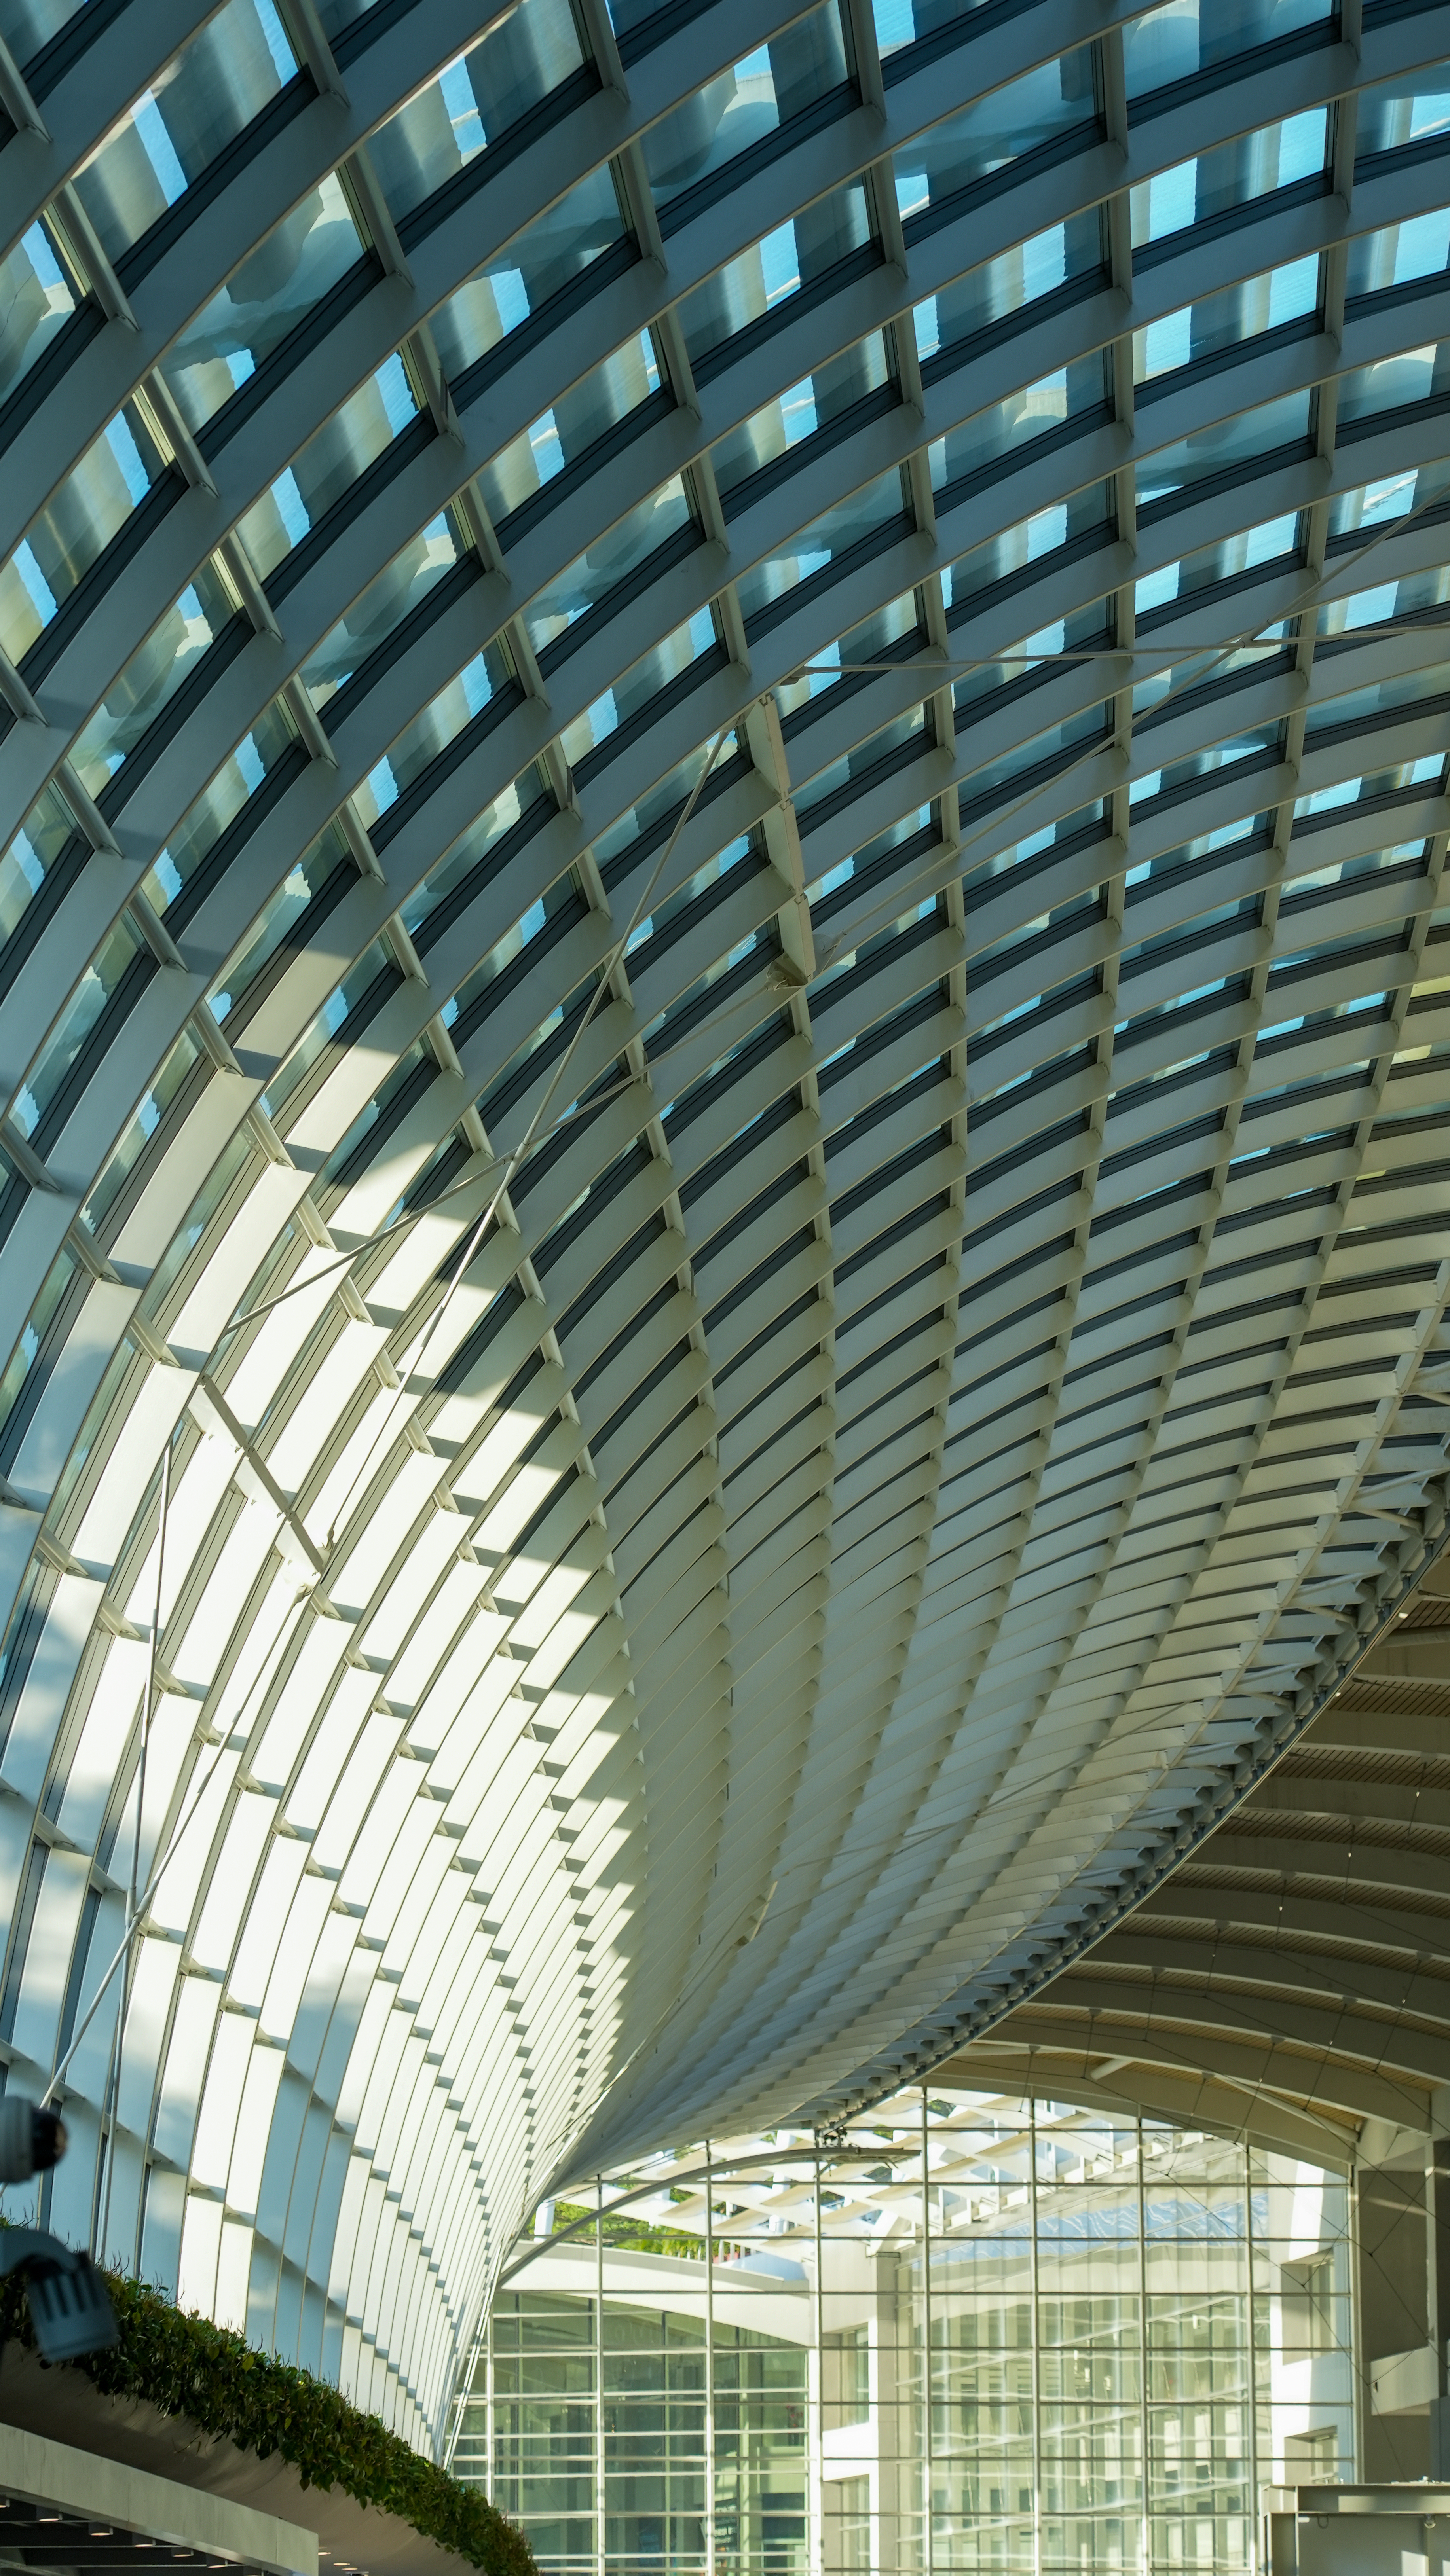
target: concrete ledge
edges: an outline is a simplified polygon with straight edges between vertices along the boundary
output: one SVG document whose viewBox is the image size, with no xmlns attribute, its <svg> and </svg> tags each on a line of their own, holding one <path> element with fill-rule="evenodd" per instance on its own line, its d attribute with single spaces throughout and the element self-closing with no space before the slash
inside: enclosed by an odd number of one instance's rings
<svg viewBox="0 0 1450 2576">
<path fill-rule="evenodd" d="M 318 2576 L 317 2534 L 255 2508 L 195 2490 L 172 2480 L 7 2424 L 0 2424 L 0 2492 L 168 2542 L 172 2546 L 229 2558 L 285 2576 Z"/>
</svg>

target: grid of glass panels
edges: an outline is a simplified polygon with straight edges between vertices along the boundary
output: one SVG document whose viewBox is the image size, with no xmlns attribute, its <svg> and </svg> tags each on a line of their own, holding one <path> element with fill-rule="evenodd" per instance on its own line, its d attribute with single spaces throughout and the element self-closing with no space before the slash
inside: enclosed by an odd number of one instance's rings
<svg viewBox="0 0 1450 2576">
<path fill-rule="evenodd" d="M 1059 51 L 1044 13 L 885 0 L 746 29 L 722 13 L 526 0 L 433 59 L 430 13 L 384 0 L 229 0 L 176 48 L 145 11 L 0 0 L 13 173 L 55 117 L 44 204 L 17 177 L 0 312 L 0 1620 L 0 2034 L 16 2084 L 63 2087 L 74 2149 L 43 2198 L 55 2223 L 348 2386 L 430 2448 L 515 2224 L 583 2133 L 639 2140 L 886 2092 L 1051 1970 L 1236 1801 L 1413 1576 L 1444 1506 L 1445 722 L 1445 95 L 1434 10 L 1365 0 L 1352 46 L 1328 0 L 1145 5 Z M 370 102 L 334 168 L 319 91 Z M 848 2561 L 875 2509 L 852 2466 L 836 2515 Z M 1105 2479 L 1132 2484 L 1127 2423 L 1101 2428 Z"/>
<path fill-rule="evenodd" d="M 1349 2182 L 1293 2157 L 1162 2124 L 928 2086 L 898 2096 L 826 2143 L 800 2134 L 698 2147 L 609 2178 L 603 2227 L 553 2203 L 539 2217 L 534 2253 L 516 2256 L 455 2419 L 451 2463 L 520 2520 L 547 2576 L 648 2575 L 906 2576 L 906 2571 L 1113 2576 L 1245 2576 L 1259 2565 L 1259 2488 L 1355 2474 Z M 747 2278 L 760 2303 L 796 2310 L 790 2341 L 721 2320 Z M 605 2296 L 553 2287 L 588 2264 Z"/>
</svg>

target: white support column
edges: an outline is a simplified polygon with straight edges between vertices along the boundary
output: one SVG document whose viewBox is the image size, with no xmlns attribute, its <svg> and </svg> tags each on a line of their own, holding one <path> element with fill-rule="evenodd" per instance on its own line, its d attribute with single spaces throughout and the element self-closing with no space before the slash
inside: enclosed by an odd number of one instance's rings
<svg viewBox="0 0 1450 2576">
<path fill-rule="evenodd" d="M 594 2447 L 595 2521 L 595 2576 L 605 2576 L 605 2478 L 603 2366 L 604 2241 L 603 2236 L 604 2186 L 602 2175 L 596 2178 L 594 2349 L 595 2442 Z"/>
<path fill-rule="evenodd" d="M 705 2371 L 704 2375 L 705 2397 L 704 2441 L 706 2576 L 716 2576 L 715 2493 L 714 2289 L 713 2272 L 715 2259 L 712 2161 L 711 2142 L 705 2139 L 706 2195 Z"/>
</svg>

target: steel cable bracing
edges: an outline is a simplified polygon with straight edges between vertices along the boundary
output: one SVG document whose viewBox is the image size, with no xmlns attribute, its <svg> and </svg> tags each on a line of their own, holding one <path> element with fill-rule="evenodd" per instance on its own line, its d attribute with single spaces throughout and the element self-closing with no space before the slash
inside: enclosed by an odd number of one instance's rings
<svg viewBox="0 0 1450 2576">
<path fill-rule="evenodd" d="M 1241 1795 L 1412 1580 L 1444 1524 L 1450 969 L 1442 976 L 1450 496 L 1450 92 L 1440 12 L 1394 0 L 1172 0 L 1171 8 L 826 0 L 811 8 L 247 0 L 169 8 L 0 0 L 0 1827 L 9 1927 L 0 1992 L 5 2080 L 57 2092 L 75 2142 L 42 2215 L 343 2384 L 431 2448 L 521 2220 L 544 2193 L 671 2141 L 859 2107 L 1021 2004 Z"/>
</svg>

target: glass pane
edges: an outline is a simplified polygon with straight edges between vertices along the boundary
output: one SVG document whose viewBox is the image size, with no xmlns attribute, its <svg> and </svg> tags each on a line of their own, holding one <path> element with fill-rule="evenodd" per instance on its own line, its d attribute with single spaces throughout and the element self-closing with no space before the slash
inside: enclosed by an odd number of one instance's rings
<svg viewBox="0 0 1450 2576">
<path fill-rule="evenodd" d="M 201 1046 L 184 1031 L 138 1106 L 106 1164 L 82 1212 L 94 1231 L 102 1222 L 150 1143 L 166 1112 L 202 1056 Z"/>
<path fill-rule="evenodd" d="M 1334 23 L 1334 0 L 1166 0 L 1166 4 L 1130 22 L 1123 31 L 1128 98 L 1131 103 L 1219 65 L 1230 65 L 1249 50 L 1272 43 L 1317 25 L 1329 28 Z"/>
<path fill-rule="evenodd" d="M 561 738 L 566 757 L 576 765 L 701 657 L 716 650 L 717 638 L 712 613 L 707 605 L 642 658 L 565 730 Z"/>
<path fill-rule="evenodd" d="M 469 901 L 489 883 L 488 855 L 521 818 L 544 801 L 547 794 L 538 770 L 531 768 L 493 800 L 464 836 L 404 902 L 400 915 L 421 953 L 425 952 L 463 902 Z"/>
<path fill-rule="evenodd" d="M 170 461 L 140 405 L 129 401 L 102 433 L 54 495 L 0 573 L 0 647 L 18 664 L 57 614 L 60 607 L 138 507 Z"/>
<path fill-rule="evenodd" d="M 901 658 L 910 660 L 926 649 L 928 638 L 918 622 L 916 593 L 910 590 L 841 637 L 812 653 L 800 679 L 780 684 L 777 692 L 782 718 L 823 695 L 850 673 L 853 666 Z M 904 657 L 892 652 L 894 644 L 906 647 Z M 846 876 L 854 863 L 846 862 Z"/>
<path fill-rule="evenodd" d="M 767 558 L 743 576 L 738 585 L 739 604 L 748 626 L 774 603 L 786 601 L 793 590 L 878 529 L 901 517 L 904 508 L 901 474 L 893 468 L 804 530 L 787 551 Z"/>
<path fill-rule="evenodd" d="M 692 520 L 690 501 L 681 477 L 676 476 L 619 522 L 531 601 L 524 612 L 528 634 L 537 654 L 543 652 L 650 557 L 664 543 Z"/>
<path fill-rule="evenodd" d="M 643 139 L 645 162 L 656 204 L 662 207 L 720 169 L 847 79 L 848 68 L 837 0 L 827 2 L 702 86 L 691 98 L 648 129 Z"/>
<path fill-rule="evenodd" d="M 872 239 L 873 229 L 866 191 L 858 182 L 823 198 L 767 235 L 685 297 L 677 309 L 691 360 L 697 361 L 790 300 L 804 287 Z"/>
<path fill-rule="evenodd" d="M 164 914 L 203 869 L 210 853 L 275 767 L 293 747 L 297 738 L 289 716 L 279 703 L 269 707 L 229 757 L 191 809 L 143 881 L 143 889 L 159 914 Z"/>
<path fill-rule="evenodd" d="M 914 307 L 914 323 L 919 357 L 925 361 L 1028 307 L 1073 280 L 1090 276 L 1102 266 L 1101 218 L 1096 208 L 1035 236 L 969 273 L 966 277 Z"/>
<path fill-rule="evenodd" d="M 1319 106 L 1155 174 L 1130 190 L 1132 241 L 1135 250 L 1251 202 L 1262 195 L 1323 173 L 1328 158 L 1328 111 Z"/>
<path fill-rule="evenodd" d="M 272 0 L 226 0 L 226 4 L 123 116 L 76 175 L 76 189 L 109 257 L 118 259 L 147 233 L 297 73 L 298 64 Z"/>
<path fill-rule="evenodd" d="M 433 314 L 432 327 L 444 373 L 454 382 L 626 232 L 609 167 L 595 172 L 486 263 Z"/>
<path fill-rule="evenodd" d="M 0 952 L 76 832 L 75 822 L 58 791 L 49 786 L 27 815 L 23 824 L 0 858 Z"/>
<path fill-rule="evenodd" d="M 1360 160 L 1383 152 L 1405 150 L 1414 145 L 1433 146 L 1450 131 L 1450 71 L 1432 65 L 1399 79 L 1359 93 L 1355 156 Z"/>
<path fill-rule="evenodd" d="M 69 998 L 56 1025 L 15 1098 L 10 1113 L 21 1133 L 28 1138 L 36 1137 L 83 1052 L 110 999 L 134 960 L 141 954 L 141 942 L 123 918 L 109 931 Z"/>
<path fill-rule="evenodd" d="M 0 314 L 5 318 L 0 343 L 0 404 L 7 400 L 79 306 L 80 296 L 52 232 L 43 221 L 36 221 L 0 265 Z"/>
<path fill-rule="evenodd" d="M 302 666 L 302 679 L 319 711 L 348 686 L 355 674 L 420 605 L 443 578 L 473 552 L 470 539 L 456 512 L 450 509 L 439 514 L 368 587 Z"/>
<path fill-rule="evenodd" d="M 190 677 L 200 658 L 237 614 L 237 602 L 221 570 L 209 560 L 200 567 L 194 580 L 128 664 L 78 738 L 72 755 L 84 785 L 93 796 L 99 795 L 170 700 Z"/>
<path fill-rule="evenodd" d="M 1105 401 L 1105 370 L 1100 354 L 1054 372 L 973 417 L 932 444 L 929 453 L 932 482 L 940 507 L 951 508 L 950 487 L 995 467 L 1000 471 L 1010 471 L 1033 440 L 1061 431 L 1074 416 L 1100 413 Z"/>
<path fill-rule="evenodd" d="M 934 125 L 894 156 L 894 173 L 899 212 L 908 223 L 910 239 L 929 228 L 920 220 L 929 207 L 944 215 L 954 195 L 1057 139 L 1097 122 L 1093 48 L 1085 46 L 1041 66 Z"/>
<path fill-rule="evenodd" d="M 323 887 L 330 884 L 340 868 L 347 870 L 348 882 L 355 881 L 357 871 L 335 827 L 329 827 L 298 861 L 268 901 L 246 942 L 234 955 L 208 997 L 208 1005 L 220 1023 L 246 995 L 265 967 L 289 944 L 296 927 Z"/>
<path fill-rule="evenodd" d="M 986 0 L 873 0 L 873 11 L 878 47 L 884 60 L 919 41 L 949 28 L 958 27 L 966 34 L 973 10 L 986 4 Z"/>
<path fill-rule="evenodd" d="M 1042 558 L 1055 553 L 1090 530 L 1101 528 L 1105 535 L 1115 521 L 1113 486 L 1104 483 L 1087 487 L 1067 501 L 1047 506 L 958 560 L 943 573 L 943 588 L 947 609 L 959 619 L 973 599 Z"/>
<path fill-rule="evenodd" d="M 0 0 L 0 34 L 23 71 L 39 51 L 88 4 L 88 0 Z"/>
<path fill-rule="evenodd" d="M 557 476 L 611 427 L 657 392 L 661 381 L 650 336 L 644 332 L 597 367 L 537 421 L 499 453 L 481 472 L 480 481 L 488 508 L 496 526 Z"/>
<path fill-rule="evenodd" d="M 868 394 L 888 384 L 894 373 L 885 336 L 877 332 L 776 398 L 720 443 L 711 456 L 721 493 L 729 491 L 815 433 Z"/>
<path fill-rule="evenodd" d="M 518 0 L 474 46 L 453 61 L 370 139 L 370 156 L 394 219 L 412 211 L 477 159 L 532 108 L 582 66 L 585 56 L 568 0 Z"/>
<path fill-rule="evenodd" d="M 1139 512 L 1182 493 L 1187 497 L 1199 485 L 1217 475 L 1243 469 L 1287 450 L 1292 451 L 1310 435 L 1310 395 L 1305 391 L 1216 423 L 1173 443 L 1142 462 L 1137 469 Z"/>
<path fill-rule="evenodd" d="M 1318 304 L 1320 263 L 1316 254 L 1206 297 L 1161 318 L 1134 333 L 1134 374 L 1139 385 L 1197 363 L 1208 356 L 1315 313 Z"/>
<path fill-rule="evenodd" d="M 296 548 L 304 543 L 313 528 L 418 416 L 420 407 L 399 356 L 393 355 L 314 436 L 262 498 L 242 517 L 238 528 L 259 577 L 267 580 Z"/>
<path fill-rule="evenodd" d="M 407 728 L 370 772 L 357 797 L 364 822 L 370 824 L 389 809 L 450 742 L 489 704 L 498 690 L 508 684 L 512 675 L 502 646 L 490 645 L 467 665 Z"/>
<path fill-rule="evenodd" d="M 1135 614 L 1139 623 L 1153 612 L 1260 566 L 1298 561 L 1298 515 L 1292 512 L 1215 543 L 1141 577 L 1135 585 Z"/>
<path fill-rule="evenodd" d="M 1358 544 L 1360 531 L 1374 529 L 1412 511 L 1423 511 L 1450 492 L 1450 464 L 1439 461 L 1433 464 L 1386 475 L 1375 482 L 1332 497 L 1329 504 L 1330 548 L 1352 547 Z"/>
<path fill-rule="evenodd" d="M 1352 424 L 1367 423 L 1403 407 L 1441 398 L 1450 384 L 1450 341 L 1407 350 L 1369 366 L 1352 370 L 1340 379 L 1338 421 L 1341 430 Z"/>
<path fill-rule="evenodd" d="M 361 257 L 364 248 L 337 177 L 328 176 L 234 272 L 225 285 L 179 335 L 164 363 L 167 381 L 189 426 L 195 431 L 214 416 Z"/>
<path fill-rule="evenodd" d="M 1450 258 L 1450 209 L 1441 208 L 1359 237 L 1350 245 L 1345 292 L 1351 297 L 1374 295 L 1420 280 L 1431 281 L 1443 274 Z"/>
</svg>

